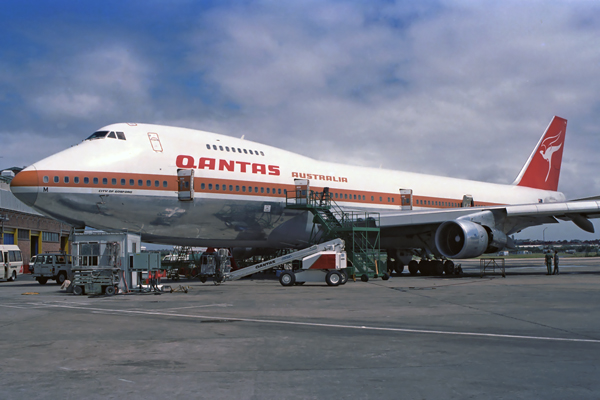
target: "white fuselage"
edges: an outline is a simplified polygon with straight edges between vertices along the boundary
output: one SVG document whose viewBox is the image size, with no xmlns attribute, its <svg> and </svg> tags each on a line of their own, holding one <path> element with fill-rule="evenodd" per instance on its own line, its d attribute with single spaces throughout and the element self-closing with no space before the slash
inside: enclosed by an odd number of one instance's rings
<svg viewBox="0 0 600 400">
<path fill-rule="evenodd" d="M 412 209 L 460 208 L 464 195 L 471 195 L 476 206 L 565 201 L 563 193 L 518 186 L 487 183 L 405 172 L 352 166 L 320 161 L 262 144 L 208 132 L 144 124 L 113 124 L 100 130 L 124 132 L 126 140 L 107 138 L 88 140 L 36 163 L 18 174 L 11 188 L 16 195 L 41 212 L 78 226 L 88 226 L 101 229 L 125 229 L 142 233 L 144 240 L 175 244 L 223 247 L 284 247 L 305 245 L 313 222 L 306 212 L 286 209 L 286 192 L 295 190 L 294 179 L 308 179 L 312 190 L 320 191 L 327 186 L 336 203 L 344 209 L 401 210 L 400 189 L 412 189 Z M 194 170 L 194 197 L 192 201 L 180 200 L 178 170 Z"/>
</svg>

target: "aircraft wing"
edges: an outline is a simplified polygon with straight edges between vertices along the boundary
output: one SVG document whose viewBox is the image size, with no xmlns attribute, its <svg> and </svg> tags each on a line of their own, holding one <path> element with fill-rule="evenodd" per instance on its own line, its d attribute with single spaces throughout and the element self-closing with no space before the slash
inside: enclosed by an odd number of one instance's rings
<svg viewBox="0 0 600 400">
<path fill-rule="evenodd" d="M 571 201 L 569 202 L 483 207 L 474 207 L 447 209 L 402 211 L 387 213 L 381 213 L 380 228 L 385 229 L 417 226 L 422 225 L 439 225 L 450 220 L 467 218 L 471 215 L 489 211 L 498 218 L 503 218 L 505 223 L 523 229 L 527 227 L 549 223 L 558 223 L 557 219 L 566 220 L 581 221 L 581 219 L 600 218 L 600 201 Z M 595 232 L 592 227 L 579 227 L 589 232 Z M 511 234 L 517 232 L 514 228 L 504 233 Z"/>
<path fill-rule="evenodd" d="M 572 221 L 583 230 L 593 233 L 594 227 L 589 218 L 600 218 L 600 201 L 590 200 L 586 201 L 571 201 L 567 202 L 485 207 L 473 207 L 449 209 L 401 211 L 380 213 L 380 225 L 382 237 L 402 238 L 403 242 L 412 242 L 415 246 L 417 242 L 427 243 L 429 248 L 438 252 L 449 258 L 468 258 L 463 256 L 467 254 L 472 255 L 480 250 L 468 252 L 470 237 L 479 237 L 480 242 L 485 241 L 481 246 L 485 246 L 488 253 L 495 248 L 512 247 L 509 235 L 528 227 L 550 223 L 558 223 L 558 220 Z M 456 250 L 463 245 L 462 251 Z M 496 240 L 496 245 L 489 247 Z"/>
</svg>

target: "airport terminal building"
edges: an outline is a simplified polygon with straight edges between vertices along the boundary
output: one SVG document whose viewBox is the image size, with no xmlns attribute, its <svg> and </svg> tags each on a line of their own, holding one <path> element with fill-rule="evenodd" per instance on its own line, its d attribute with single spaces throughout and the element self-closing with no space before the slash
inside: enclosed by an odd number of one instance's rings
<svg viewBox="0 0 600 400">
<path fill-rule="evenodd" d="M 42 215 L 18 200 L 10 190 L 10 182 L 19 169 L 14 168 L 2 171 L 0 175 L 0 243 L 18 245 L 23 255 L 23 263 L 28 266 L 31 256 L 41 253 L 51 251 L 68 250 L 71 226 Z"/>
</svg>

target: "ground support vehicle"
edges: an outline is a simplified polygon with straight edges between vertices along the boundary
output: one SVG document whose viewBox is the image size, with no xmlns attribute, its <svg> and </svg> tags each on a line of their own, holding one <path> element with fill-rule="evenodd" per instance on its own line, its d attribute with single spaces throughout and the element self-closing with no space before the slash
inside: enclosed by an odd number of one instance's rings
<svg viewBox="0 0 600 400">
<path fill-rule="evenodd" d="M 23 268 L 22 255 L 20 250 L 17 245 L 0 245 L 0 280 L 13 281 L 17 279 L 17 276 L 23 273 Z"/>
<path fill-rule="evenodd" d="M 244 268 L 224 274 L 222 280 L 235 280 L 268 269 L 283 266 L 283 270 L 279 271 L 279 281 L 284 286 L 300 285 L 306 282 L 325 282 L 330 286 L 336 286 L 346 283 L 348 275 L 345 271 L 347 264 L 347 255 L 344 249 L 344 241 L 340 238 L 319 244 Z"/>
<path fill-rule="evenodd" d="M 57 284 L 62 285 L 66 279 L 72 279 L 72 256 L 64 253 L 44 253 L 32 257 L 29 268 L 32 275 L 42 285 L 46 284 L 48 280 L 55 280 Z"/>
<path fill-rule="evenodd" d="M 122 271 L 118 268 L 73 268 L 73 280 L 70 287 L 75 295 L 88 294 L 94 294 L 99 295 L 101 294 L 112 295 L 118 292 L 118 287 L 120 280 L 119 276 Z"/>
</svg>

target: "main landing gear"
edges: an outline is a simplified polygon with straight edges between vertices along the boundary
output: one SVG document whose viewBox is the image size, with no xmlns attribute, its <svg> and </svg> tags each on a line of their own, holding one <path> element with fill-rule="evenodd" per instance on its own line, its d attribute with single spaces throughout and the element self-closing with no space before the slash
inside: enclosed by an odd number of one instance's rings
<svg viewBox="0 0 600 400">
<path fill-rule="evenodd" d="M 421 261 L 411 260 L 408 265 L 409 272 L 411 275 L 415 275 L 419 272 L 425 276 L 429 276 L 456 275 L 462 272 L 461 266 L 455 266 L 454 262 L 450 260 L 442 261 L 444 260 L 432 260 L 422 259 Z"/>
</svg>

